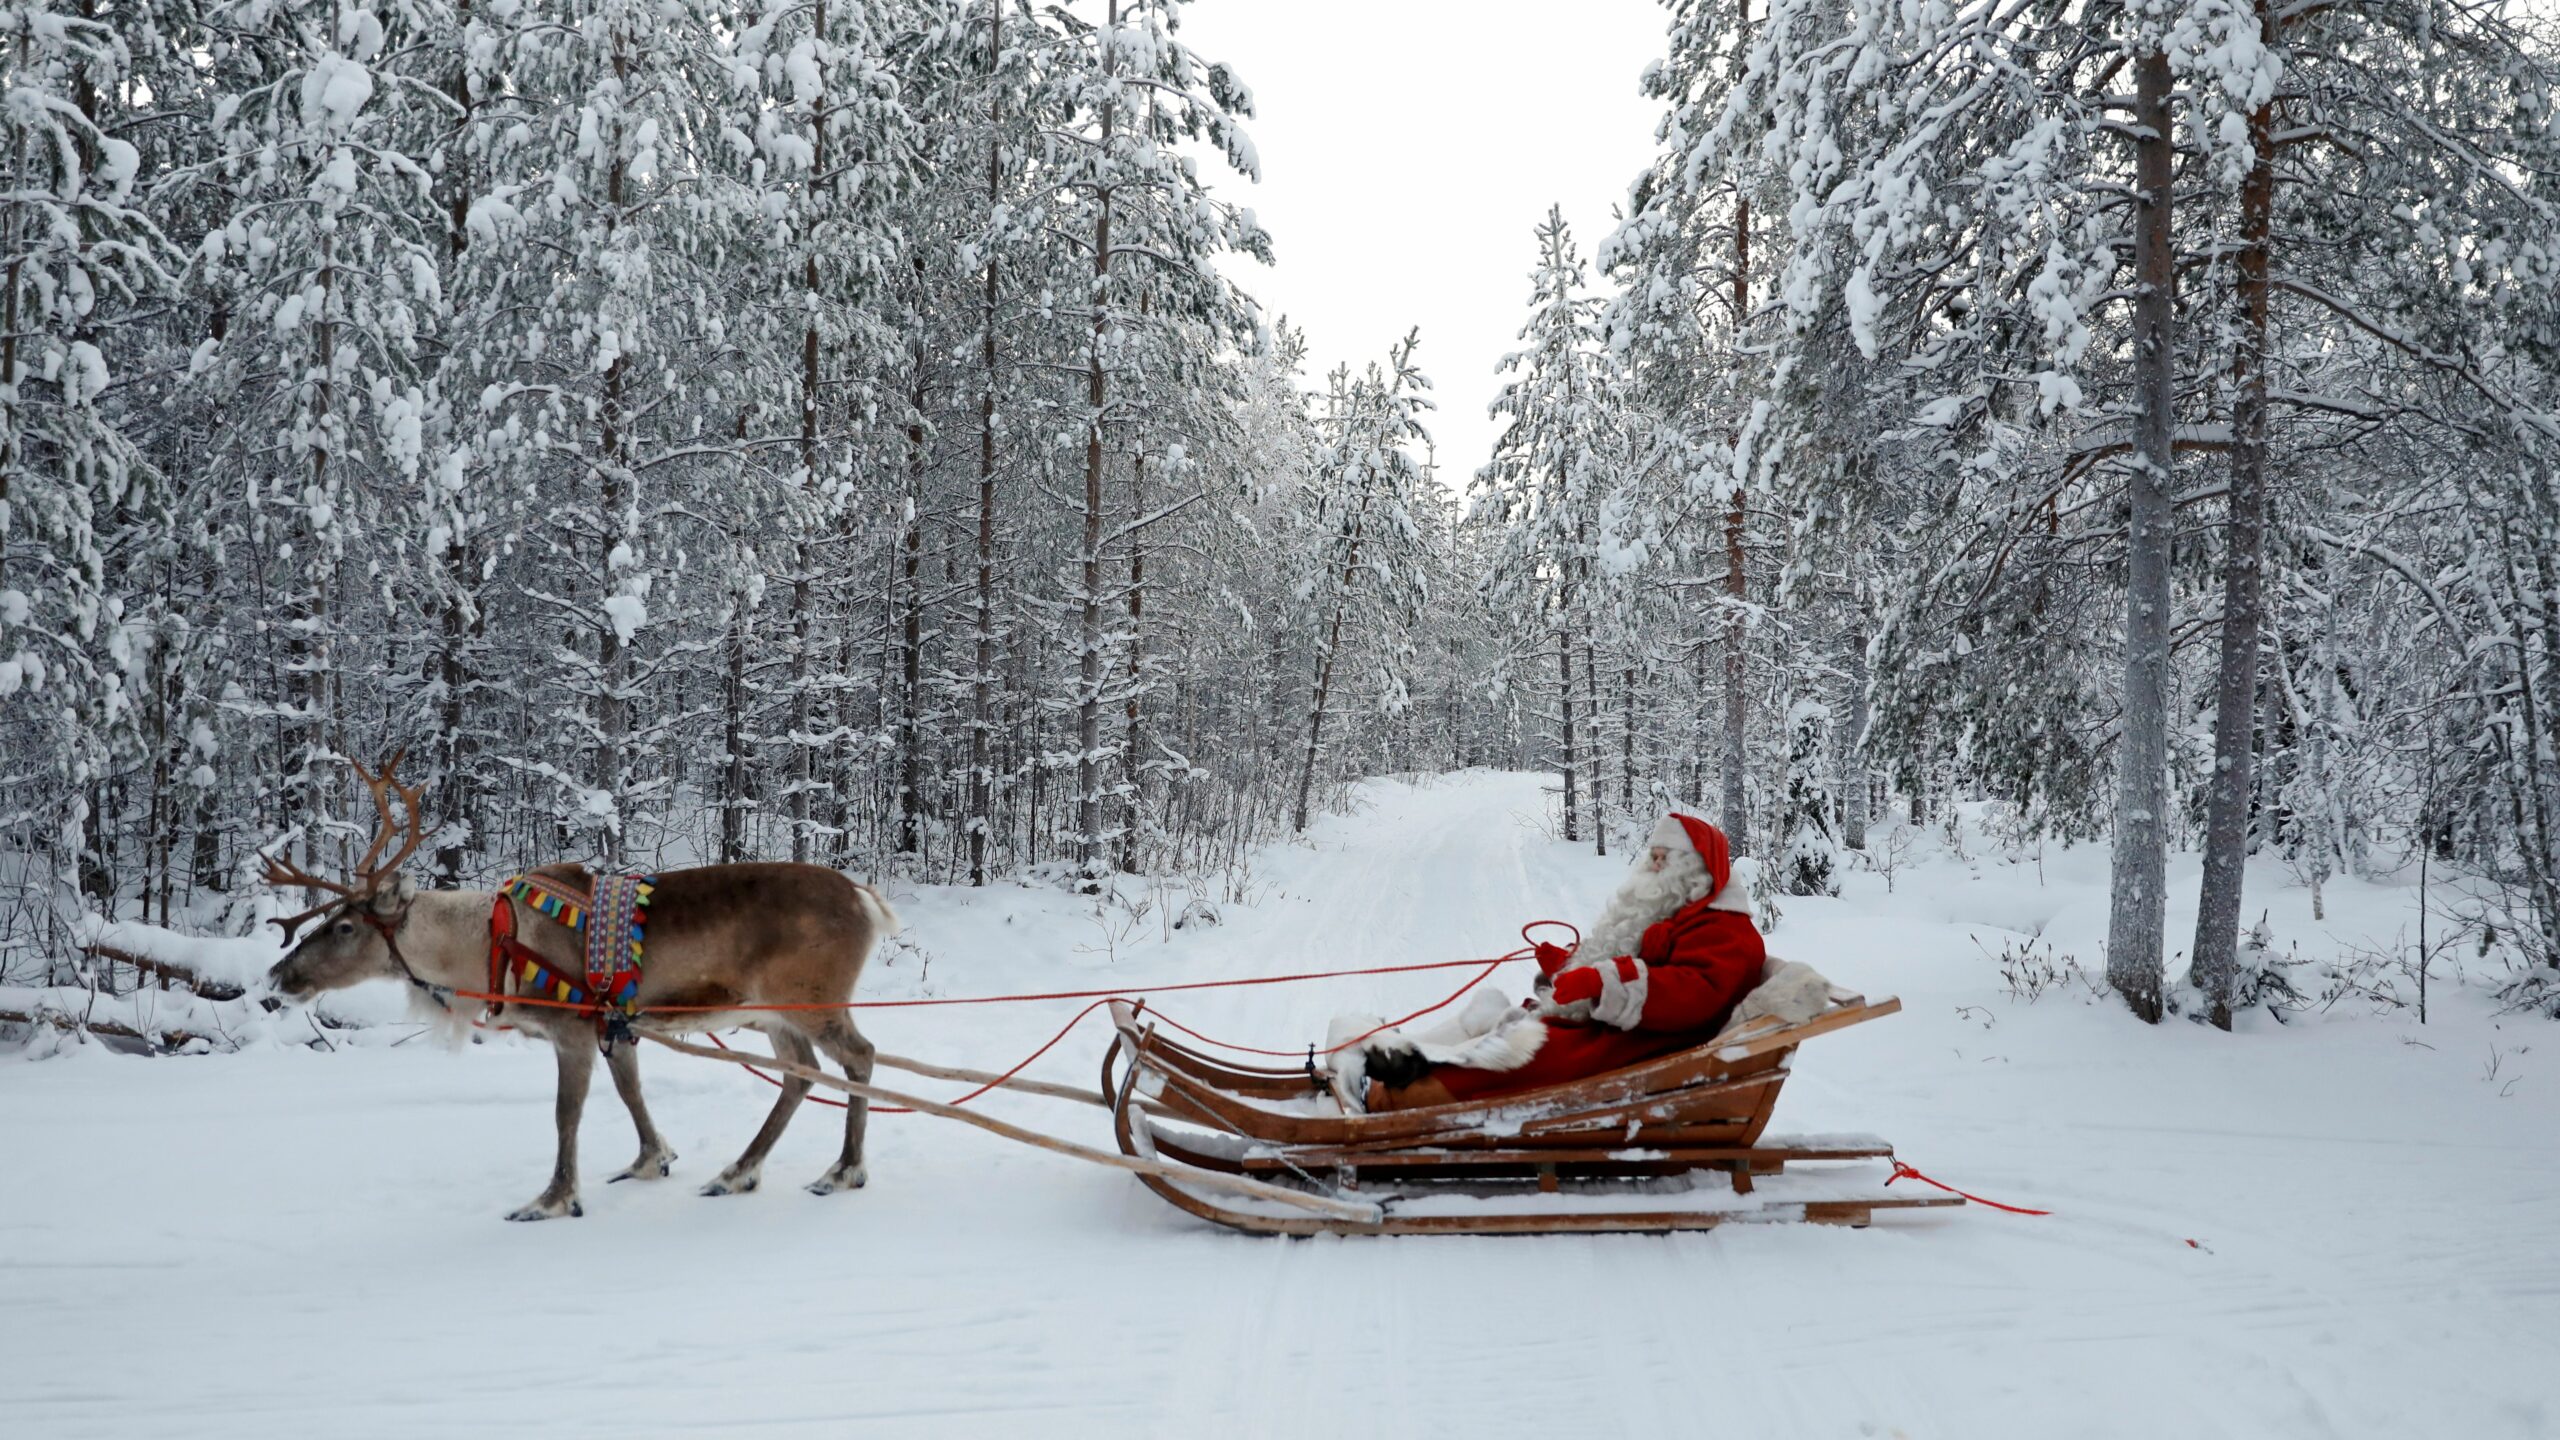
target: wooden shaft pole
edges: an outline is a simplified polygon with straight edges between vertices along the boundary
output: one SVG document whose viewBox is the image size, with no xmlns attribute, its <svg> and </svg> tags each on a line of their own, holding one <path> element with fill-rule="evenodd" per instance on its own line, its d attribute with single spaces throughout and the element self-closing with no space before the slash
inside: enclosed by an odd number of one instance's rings
<svg viewBox="0 0 2560 1440">
<path fill-rule="evenodd" d="M 960 1067 L 935 1065 L 885 1053 L 875 1053 L 875 1064 L 934 1078 L 985 1085 L 1079 1102 L 1109 1109 L 1109 1101 L 1092 1090 Z"/>
<path fill-rule="evenodd" d="M 1152 1176 L 1187 1185 L 1227 1190 L 1357 1222 L 1374 1224 L 1382 1218 L 1379 1207 L 1314 1195 L 1250 1179 L 1110 1153 L 1060 1139 L 964 1109 L 840 1078 L 813 1068 L 775 1059 L 742 1055 L 684 1042 L 646 1025 L 635 1027 L 640 1035 L 678 1052 L 735 1064 L 763 1066 L 872 1101 L 963 1122 L 1024 1144 L 1112 1168 Z"/>
</svg>

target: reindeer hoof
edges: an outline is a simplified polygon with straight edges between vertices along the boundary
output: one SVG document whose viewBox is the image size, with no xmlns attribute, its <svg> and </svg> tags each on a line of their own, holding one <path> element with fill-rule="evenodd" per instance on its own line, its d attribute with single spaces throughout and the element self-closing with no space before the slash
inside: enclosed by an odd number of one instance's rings
<svg viewBox="0 0 2560 1440">
<path fill-rule="evenodd" d="M 714 1197 L 750 1193 L 759 1188 L 761 1174 L 749 1173 L 741 1176 L 724 1175 L 705 1184 L 699 1192 L 703 1197 Z"/>
<path fill-rule="evenodd" d="M 583 1208 L 578 1200 L 572 1198 L 564 1203 L 537 1201 L 510 1212 L 505 1218 L 512 1222 L 531 1222 L 563 1217 L 578 1218 L 583 1217 Z"/>
<path fill-rule="evenodd" d="M 607 1183 L 617 1183 L 627 1180 L 650 1180 L 667 1178 L 671 1172 L 672 1160 L 677 1157 L 672 1153 L 654 1158 L 644 1156 L 623 1171 L 611 1177 Z"/>
<path fill-rule="evenodd" d="M 860 1189 L 867 1184 L 867 1167 L 856 1166 L 848 1170 L 842 1169 L 832 1170 L 807 1186 L 808 1192 L 814 1195 L 828 1195 L 842 1189 Z"/>
</svg>

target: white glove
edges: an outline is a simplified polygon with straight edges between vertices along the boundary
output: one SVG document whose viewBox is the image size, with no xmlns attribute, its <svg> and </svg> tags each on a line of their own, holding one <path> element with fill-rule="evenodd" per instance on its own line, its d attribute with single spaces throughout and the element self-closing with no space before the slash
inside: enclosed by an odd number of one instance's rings
<svg viewBox="0 0 2560 1440">
<path fill-rule="evenodd" d="M 1585 1016 L 1618 1029 L 1632 1029 L 1641 1018 L 1649 986 L 1649 967 L 1638 958 L 1622 956 L 1600 964 L 1574 967 L 1560 972 L 1554 979 L 1551 998 L 1543 1010 L 1553 1017 L 1578 1020 Z"/>
</svg>

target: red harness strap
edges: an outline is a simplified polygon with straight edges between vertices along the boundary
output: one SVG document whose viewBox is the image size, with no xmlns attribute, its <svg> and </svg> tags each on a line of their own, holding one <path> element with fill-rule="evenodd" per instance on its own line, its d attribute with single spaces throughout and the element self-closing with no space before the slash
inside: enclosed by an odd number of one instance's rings
<svg viewBox="0 0 2560 1440">
<path fill-rule="evenodd" d="M 489 924 L 488 981 L 485 991 L 494 998 L 507 995 L 506 977 L 522 961 L 531 960 L 538 964 L 544 963 L 540 954 L 516 938 L 513 905 L 502 889 L 494 898 Z M 487 1017 L 494 1018 L 503 1007 L 503 1001 L 494 999 L 489 1002 Z"/>
</svg>

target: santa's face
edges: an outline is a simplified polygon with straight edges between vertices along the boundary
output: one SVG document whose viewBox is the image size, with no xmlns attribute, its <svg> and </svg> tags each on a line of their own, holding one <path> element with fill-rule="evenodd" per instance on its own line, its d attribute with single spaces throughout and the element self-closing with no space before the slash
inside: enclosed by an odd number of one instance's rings
<svg viewBox="0 0 2560 1440">
<path fill-rule="evenodd" d="M 1584 930 L 1581 955 L 1603 957 L 1636 954 L 1644 929 L 1669 917 L 1687 905 L 1712 895 L 1714 886 L 1696 849 L 1683 845 L 1648 846 L 1626 872 L 1600 917 Z"/>
</svg>

